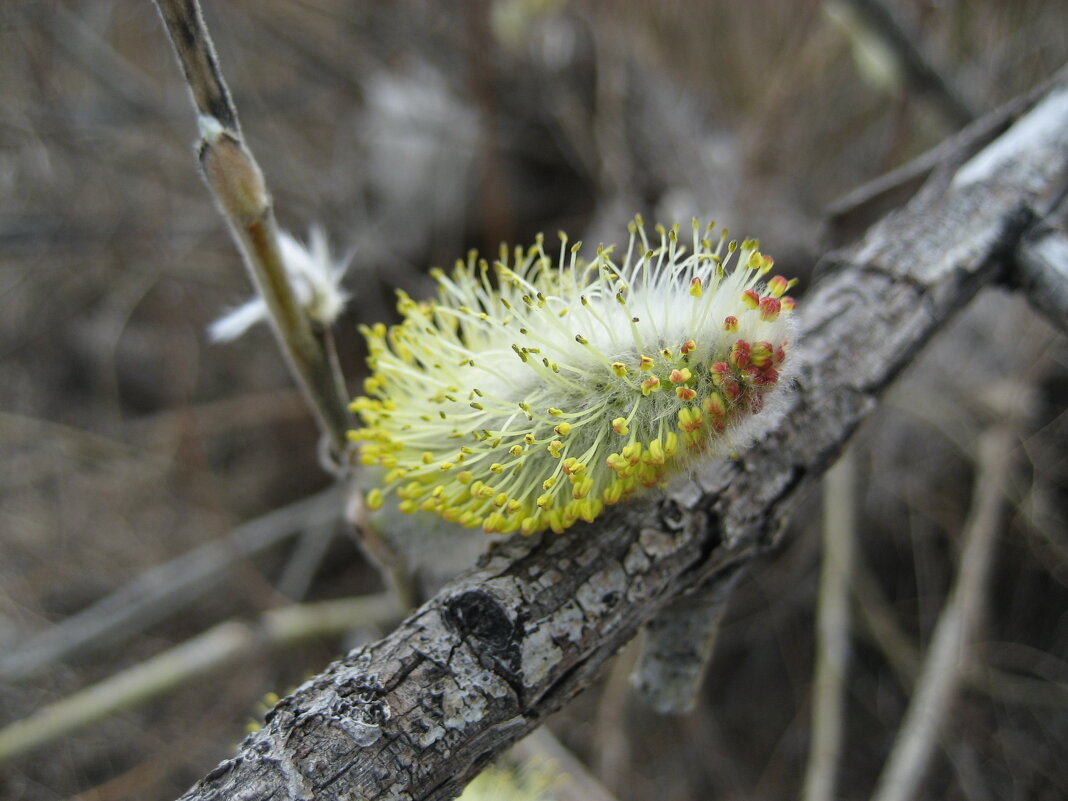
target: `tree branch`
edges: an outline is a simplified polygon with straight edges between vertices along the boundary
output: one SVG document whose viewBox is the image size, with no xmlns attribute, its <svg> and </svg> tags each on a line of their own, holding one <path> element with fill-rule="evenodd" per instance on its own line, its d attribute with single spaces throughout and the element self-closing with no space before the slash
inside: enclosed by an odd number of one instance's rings
<svg viewBox="0 0 1068 801">
<path fill-rule="evenodd" d="M 348 654 L 275 706 L 263 730 L 246 738 L 238 757 L 223 762 L 183 797 L 188 801 L 215 799 L 445 799 L 453 797 L 481 767 L 589 684 L 608 658 L 669 602 L 700 583 L 725 581 L 754 555 L 770 547 L 803 494 L 819 479 L 884 389 L 946 321 L 999 272 L 1029 226 L 1047 210 L 1042 204 L 1068 182 L 1068 70 L 1027 102 L 1024 116 L 983 150 L 961 146 L 907 206 L 881 221 L 855 246 L 824 259 L 822 280 L 806 296 L 800 327 L 805 347 L 798 349 L 799 377 L 784 418 L 737 461 L 709 463 L 687 483 L 660 499 L 633 504 L 563 534 L 504 540 L 472 570 L 447 585 L 388 637 Z"/>
<path fill-rule="evenodd" d="M 1018 250 L 1016 261 L 1016 276 L 1021 289 L 1031 303 L 1041 312 L 1062 332 L 1068 334 L 1068 235 L 1062 230 L 1041 224 L 1023 240 Z"/>
</svg>

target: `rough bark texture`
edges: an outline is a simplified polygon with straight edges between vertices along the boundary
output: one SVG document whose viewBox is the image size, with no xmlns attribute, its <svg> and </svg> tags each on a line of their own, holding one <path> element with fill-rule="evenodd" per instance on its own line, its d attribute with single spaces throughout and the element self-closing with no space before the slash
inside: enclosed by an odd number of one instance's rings
<svg viewBox="0 0 1068 801">
<path fill-rule="evenodd" d="M 687 590 L 707 582 L 724 582 L 754 555 L 770 546 L 798 501 L 833 460 L 880 393 L 941 325 L 1006 265 L 1025 232 L 1063 191 L 1068 177 L 1068 75 L 1062 72 L 1055 83 L 1022 105 L 1023 116 L 992 127 L 982 138 L 962 133 L 961 146 L 908 205 L 877 224 L 858 245 L 828 257 L 803 306 L 799 377 L 785 417 L 763 441 L 736 461 L 713 464 L 666 497 L 626 507 L 569 533 L 502 542 L 473 570 L 450 583 L 388 637 L 348 654 L 276 706 L 262 731 L 249 736 L 236 757 L 222 763 L 183 797 L 188 801 L 215 799 L 445 799 L 453 797 L 482 766 L 588 685 L 607 659 L 656 613 Z"/>
</svg>

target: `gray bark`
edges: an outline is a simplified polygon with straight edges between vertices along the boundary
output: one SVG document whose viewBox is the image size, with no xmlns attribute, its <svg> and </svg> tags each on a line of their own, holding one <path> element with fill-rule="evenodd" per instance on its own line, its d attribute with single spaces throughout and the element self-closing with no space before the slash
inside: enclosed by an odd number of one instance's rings
<svg viewBox="0 0 1068 801">
<path fill-rule="evenodd" d="M 881 221 L 855 246 L 825 258 L 821 278 L 803 300 L 799 377 L 785 416 L 760 443 L 734 461 L 711 464 L 666 496 L 626 506 L 569 533 L 503 541 L 473 570 L 451 582 L 386 638 L 349 653 L 278 704 L 261 731 L 247 737 L 237 757 L 223 762 L 184 796 L 185 801 L 216 799 L 445 799 L 453 797 L 481 767 L 587 686 L 609 658 L 658 612 L 692 587 L 726 581 L 754 555 L 770 547 L 800 499 L 827 468 L 884 389 L 942 325 L 984 285 L 1000 277 L 1024 234 L 1063 192 L 1068 181 L 1068 73 L 1060 73 L 1057 80 L 1023 104 L 1019 119 L 1008 115 L 985 136 L 962 134 L 960 145 L 908 205 Z"/>
<path fill-rule="evenodd" d="M 1068 333 L 1068 235 L 1062 230 L 1041 224 L 1025 238 L 1018 249 L 1014 279 L 1018 283 L 1030 302 L 1053 324 L 1062 332 Z"/>
<path fill-rule="evenodd" d="M 736 571 L 731 580 L 717 580 L 701 586 L 669 604 L 645 625 L 644 639 L 637 665 L 631 676 L 631 683 L 648 706 L 663 714 L 687 713 L 694 708 L 713 653 L 721 622 L 741 571 Z"/>
</svg>

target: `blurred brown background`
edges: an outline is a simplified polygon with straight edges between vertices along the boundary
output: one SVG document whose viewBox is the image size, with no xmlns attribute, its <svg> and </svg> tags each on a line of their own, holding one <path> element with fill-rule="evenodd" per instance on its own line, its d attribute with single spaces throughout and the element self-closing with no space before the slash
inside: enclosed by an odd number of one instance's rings
<svg viewBox="0 0 1068 801">
<path fill-rule="evenodd" d="M 666 223 L 699 215 L 759 237 L 786 273 L 812 277 L 824 208 L 837 196 L 931 148 L 961 125 L 961 107 L 980 113 L 1035 85 L 1068 61 L 1068 7 L 1060 0 L 910 0 L 892 5 L 963 102 L 957 108 L 909 83 L 847 3 L 491 0 L 446 3 L 321 0 L 207 0 L 205 11 L 251 147 L 267 174 L 281 225 L 299 236 L 320 221 L 338 250 L 355 254 L 347 285 L 356 298 L 336 331 L 352 387 L 364 373 L 356 323 L 390 318 L 394 285 L 423 295 L 426 269 L 465 252 L 564 229 L 589 241 L 613 241 L 636 211 Z M 0 10 L 0 652 L 12 649 L 159 564 L 221 537 L 239 523 L 306 497 L 330 483 L 316 460 L 316 433 L 264 326 L 229 345 L 211 344 L 205 326 L 251 293 L 238 257 L 194 169 L 194 115 L 154 6 L 146 0 L 4 1 Z M 1002 537 L 982 653 L 1001 679 L 967 690 L 925 798 L 1068 798 L 1068 567 L 1066 345 L 1009 293 L 989 291 L 920 360 L 857 439 L 862 552 L 870 587 L 864 611 L 891 620 L 912 649 L 926 644 L 955 567 L 957 539 L 969 508 L 976 436 L 997 419 L 986 400 L 1007 390 L 1030 404 L 1010 522 Z M 686 718 L 658 718 L 624 695 L 619 675 L 557 716 L 557 729 L 623 801 L 796 797 L 807 746 L 820 509 L 815 497 L 778 552 L 753 571 L 733 601 L 702 703 Z M 172 799 L 233 749 L 261 697 L 321 668 L 351 639 L 303 645 L 209 677 L 0 766 L 0 798 Z M 239 560 L 224 585 L 148 628 L 0 683 L 0 726 L 232 617 L 249 619 L 288 600 L 279 583 L 294 555 L 293 539 L 253 560 Z M 896 655 L 857 627 L 842 795 L 852 799 L 869 793 L 908 698 Z M 340 529 L 309 582 L 287 584 L 291 601 L 374 592 L 378 581 Z"/>
</svg>

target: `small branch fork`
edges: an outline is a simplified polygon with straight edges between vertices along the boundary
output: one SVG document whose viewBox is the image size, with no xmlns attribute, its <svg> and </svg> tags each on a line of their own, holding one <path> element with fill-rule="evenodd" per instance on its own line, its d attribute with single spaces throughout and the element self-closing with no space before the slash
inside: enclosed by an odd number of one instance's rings
<svg viewBox="0 0 1068 801">
<path fill-rule="evenodd" d="M 222 74 L 197 0 L 155 0 L 192 93 L 199 120 L 201 136 L 198 147 L 201 170 L 236 241 L 254 283 L 266 303 L 278 342 L 325 438 L 329 441 L 333 465 L 343 465 L 348 442 L 345 434 L 351 426 L 345 384 L 329 329 L 313 321 L 299 302 L 287 276 L 278 241 L 278 233 L 272 203 L 260 167 L 243 141 L 237 113 Z"/>
<path fill-rule="evenodd" d="M 1028 97 L 964 130 L 913 200 L 874 225 L 858 244 L 823 259 L 821 280 L 808 292 L 800 321 L 799 378 L 784 415 L 763 440 L 734 461 L 708 464 L 691 482 L 657 501 L 630 504 L 563 535 L 504 540 L 472 570 L 452 581 L 384 639 L 355 650 L 309 680 L 274 708 L 264 728 L 246 739 L 238 756 L 223 762 L 183 796 L 184 801 L 230 798 L 287 800 L 360 798 L 369 801 L 440 801 L 454 797 L 486 763 L 579 693 L 643 624 L 692 587 L 728 582 L 752 557 L 770 547 L 803 494 L 819 480 L 888 385 L 947 321 L 985 285 L 1004 279 L 1027 232 L 1052 211 L 1051 199 L 1062 197 L 1068 184 L 1068 69 Z"/>
</svg>

